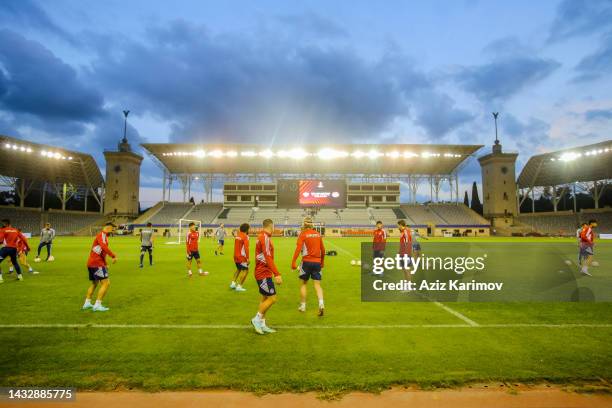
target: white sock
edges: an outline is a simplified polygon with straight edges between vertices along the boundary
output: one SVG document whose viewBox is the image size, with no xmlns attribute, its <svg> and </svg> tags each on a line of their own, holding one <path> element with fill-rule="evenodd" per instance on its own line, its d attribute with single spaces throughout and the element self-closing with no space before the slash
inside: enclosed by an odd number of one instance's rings
<svg viewBox="0 0 612 408">
<path fill-rule="evenodd" d="M 588 270 L 587 266 L 585 264 L 583 267 L 582 265 L 582 270 L 583 272 L 587 272 Z"/>
<path fill-rule="evenodd" d="M 86 299 L 84 304 L 86 305 L 90 305 L 91 303 L 91 299 Z"/>
<path fill-rule="evenodd" d="M 324 301 L 321 297 L 321 299 L 319 299 L 319 307 L 323 307 L 324 305 Z"/>
<path fill-rule="evenodd" d="M 199 273 L 202 273 L 202 269 L 200 267 L 198 270 Z"/>
<path fill-rule="evenodd" d="M 258 321 L 265 321 L 264 316 L 260 313 L 258 311 L 255 317 Z"/>
<path fill-rule="evenodd" d="M 192 271 L 190 270 L 188 270 L 188 274 L 192 274 Z"/>
<path fill-rule="evenodd" d="M 235 283 L 237 282 L 233 281 L 232 280 L 231 285 L 235 286 L 237 284 Z"/>
<path fill-rule="evenodd" d="M 243 287 L 239 284 L 237 284 L 236 287 L 236 289 L 242 288 Z"/>
<path fill-rule="evenodd" d="M 29 267 L 29 272 L 32 272 L 33 270 L 33 268 L 31 267 Z"/>
<path fill-rule="evenodd" d="M 305 302 L 301 302 L 300 305 L 301 308 L 306 308 L 306 303 Z"/>
<path fill-rule="evenodd" d="M 11 272 L 15 271 L 14 270 L 13 267 L 10 267 L 9 270 Z"/>
<path fill-rule="evenodd" d="M 95 305 L 96 306 L 101 306 L 101 300 L 96 300 Z"/>
</svg>

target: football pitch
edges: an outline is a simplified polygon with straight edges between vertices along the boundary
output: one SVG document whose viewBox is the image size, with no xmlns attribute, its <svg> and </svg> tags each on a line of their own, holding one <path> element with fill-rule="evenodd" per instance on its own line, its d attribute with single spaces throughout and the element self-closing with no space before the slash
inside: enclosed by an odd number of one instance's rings
<svg viewBox="0 0 612 408">
<path fill-rule="evenodd" d="M 310 285 L 307 313 L 298 313 L 298 273 L 289 270 L 296 238 L 274 238 L 276 261 L 285 281 L 278 288 L 278 302 L 267 315 L 268 324 L 279 332 L 263 336 L 255 334 L 250 324 L 260 298 L 251 270 L 242 294 L 228 289 L 233 271 L 233 240 L 229 238 L 224 256 L 213 255 L 214 240 L 204 239 L 200 244 L 204 267 L 211 275 L 186 278 L 184 245 L 170 245 L 158 238 L 154 251 L 155 266 L 138 269 L 139 245 L 136 237 L 112 237 L 110 243 L 119 260 L 110 269 L 111 286 L 104 304 L 111 308 L 106 314 L 80 310 L 88 283 L 85 264 L 93 238 L 58 237 L 54 245 L 55 262 L 34 264 L 40 275 L 26 275 L 23 282 L 15 281 L 14 275 L 7 275 L 8 262 L 1 264 L 6 282 L 0 286 L 0 386 L 68 386 L 83 390 L 141 389 L 148 390 L 224 388 L 261 392 L 302 391 L 339 392 L 357 389 L 376 391 L 393 385 L 446 386 L 493 381 L 529 383 L 547 381 L 563 384 L 606 383 L 612 379 L 612 303 L 566 302 L 549 303 L 387 302 L 361 302 L 360 269 L 349 262 L 359 257 L 362 238 L 326 238 L 326 247 L 337 251 L 339 256 L 327 258 L 324 274 L 326 313 L 322 319 L 316 316 L 317 300 Z M 513 256 L 512 242 L 535 242 L 558 243 L 568 257 L 576 258 L 574 240 L 531 238 L 486 239 L 473 242 L 494 242 L 508 246 L 508 257 Z M 595 279 L 612 279 L 612 243 L 600 242 L 596 256 L 601 266 L 592 270 Z M 460 242 L 455 239 L 423 241 L 424 250 L 438 242 Z"/>
</svg>

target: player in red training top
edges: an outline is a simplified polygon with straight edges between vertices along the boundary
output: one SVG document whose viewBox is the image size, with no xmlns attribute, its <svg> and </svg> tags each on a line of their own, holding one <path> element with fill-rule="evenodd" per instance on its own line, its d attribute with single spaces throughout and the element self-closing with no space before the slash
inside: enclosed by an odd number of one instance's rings
<svg viewBox="0 0 612 408">
<path fill-rule="evenodd" d="M 93 242 L 89 257 L 87 262 L 87 266 L 89 275 L 90 285 L 87 291 L 85 302 L 82 308 L 84 310 L 91 308 L 94 311 L 107 311 L 110 309 L 103 306 L 102 301 L 108 290 L 110 284 L 106 260 L 107 255 L 111 257 L 113 265 L 117 261 L 117 257 L 110 249 L 108 245 L 108 235 L 113 232 L 115 226 L 112 222 L 108 222 L 96 236 Z M 100 286 L 95 303 L 94 305 L 91 302 L 92 297 L 98 285 Z"/>
<path fill-rule="evenodd" d="M 39 274 L 39 272 L 33 270 L 27 259 L 27 256 L 30 250 L 30 248 L 26 237 L 24 235 L 24 239 L 19 238 L 17 243 L 18 259 L 19 263 L 27 268 L 29 273 L 33 275 Z M 20 233 L 21 231 L 19 228 L 18 230 Z M 12 273 L 12 266 L 10 270 Z"/>
<path fill-rule="evenodd" d="M 324 312 L 324 307 L 323 290 L 321 286 L 322 272 L 324 265 L 325 250 L 320 233 L 313 228 L 312 218 L 308 217 L 303 220 L 302 231 L 298 238 L 291 265 L 292 271 L 297 269 L 296 260 L 301 255 L 301 262 L 299 270 L 299 278 L 301 279 L 300 294 L 300 305 L 298 309 L 301 312 L 305 312 L 306 308 L 307 284 L 309 279 L 312 278 L 314 287 L 318 298 L 319 305 L 318 316 L 323 316 Z"/>
<path fill-rule="evenodd" d="M 594 248 L 595 234 L 593 229 L 597 227 L 597 222 L 595 219 L 591 219 L 588 224 L 589 225 L 584 226 L 580 234 L 580 238 L 581 244 L 580 243 L 581 257 L 581 273 L 586 274 L 584 275 L 592 276 L 588 271 L 588 267 L 592 265 L 594 253 Z"/>
<path fill-rule="evenodd" d="M 387 234 L 384 228 L 382 221 L 376 221 L 376 228 L 373 234 L 373 247 L 372 245 L 373 253 L 373 259 L 381 258 L 385 257 L 384 251 L 386 246 Z M 379 275 L 383 275 L 383 272 L 380 272 Z"/>
<path fill-rule="evenodd" d="M 256 257 L 255 278 L 259 287 L 259 291 L 262 296 L 256 316 L 250 321 L 258 334 L 273 333 L 276 331 L 266 325 L 265 317 L 266 313 L 269 309 L 277 300 L 275 284 L 282 285 L 282 278 L 274 262 L 274 248 L 271 241 L 271 237 L 274 230 L 274 225 L 272 219 L 265 219 L 263 222 L 263 227 L 257 238 L 255 251 Z"/>
<path fill-rule="evenodd" d="M 399 254 L 402 259 L 405 255 L 407 257 L 405 261 L 402 260 L 401 264 L 405 274 L 407 280 L 409 280 L 411 276 L 409 270 L 409 269 L 412 264 L 412 259 L 411 259 L 413 247 L 412 244 L 412 238 L 410 229 L 404 220 L 400 220 L 397 222 L 400 232 Z"/>
<path fill-rule="evenodd" d="M 247 291 L 243 287 L 244 282 L 248 273 L 249 263 L 249 237 L 248 235 L 250 227 L 249 223 L 244 223 L 239 226 L 239 231 L 234 238 L 234 261 L 236 268 L 233 279 L 229 288 L 239 292 Z"/>
<path fill-rule="evenodd" d="M 200 256 L 198 245 L 199 241 L 199 233 L 196 226 L 194 222 L 189 222 L 189 231 L 186 238 L 187 261 L 188 277 L 192 277 L 192 269 L 191 271 L 192 260 L 195 259 L 197 264 L 199 275 L 203 276 L 208 275 L 207 271 L 202 272 Z"/>
<path fill-rule="evenodd" d="M 25 248 L 29 249 L 25 236 L 16 228 L 12 227 L 9 219 L 2 219 L 3 226 L 0 230 L 0 243 L 4 243 L 4 247 L 0 248 L 0 264 L 6 257 L 10 258 L 11 262 L 17 273 L 17 278 L 19 281 L 23 280 L 21 269 L 17 258 L 18 252 L 18 244 L 20 239 L 24 242 Z M 3 283 L 2 275 L 0 270 L 0 283 Z"/>
</svg>

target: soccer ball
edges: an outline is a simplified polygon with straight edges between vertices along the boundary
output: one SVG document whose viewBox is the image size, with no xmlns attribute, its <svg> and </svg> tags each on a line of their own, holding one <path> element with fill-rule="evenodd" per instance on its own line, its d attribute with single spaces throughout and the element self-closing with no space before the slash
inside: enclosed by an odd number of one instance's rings
<svg viewBox="0 0 612 408">
<path fill-rule="evenodd" d="M 599 263 L 597 261 L 593 261 L 591 264 L 592 266 L 597 267 L 599 266 Z"/>
<path fill-rule="evenodd" d="M 55 260 L 54 256 L 50 255 L 52 256 L 49 256 L 48 261 L 51 262 Z"/>
<path fill-rule="evenodd" d="M 357 263 L 358 266 L 361 266 L 361 260 L 358 260 Z"/>
<path fill-rule="evenodd" d="M 42 262 L 40 261 L 42 260 L 38 257 L 36 257 L 34 261 L 36 263 Z"/>
<path fill-rule="evenodd" d="M 351 265 L 355 266 L 357 264 L 356 260 L 351 260 Z"/>
<path fill-rule="evenodd" d="M 565 264 L 570 265 L 573 263 L 569 260 L 565 260 Z"/>
</svg>

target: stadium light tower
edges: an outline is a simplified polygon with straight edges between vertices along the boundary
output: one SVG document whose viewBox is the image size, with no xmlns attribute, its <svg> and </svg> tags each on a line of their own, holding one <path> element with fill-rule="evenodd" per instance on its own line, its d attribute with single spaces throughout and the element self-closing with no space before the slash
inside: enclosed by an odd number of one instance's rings
<svg viewBox="0 0 612 408">
<path fill-rule="evenodd" d="M 127 140 L 127 119 L 130 112 L 129 110 L 123 110 L 124 118 L 124 133 L 122 143 L 128 143 Z"/>
<path fill-rule="evenodd" d="M 494 116 L 495 128 L 495 144 L 497 145 L 499 144 L 498 133 L 497 119 L 498 119 L 499 112 L 492 112 L 493 118 Z"/>
</svg>

